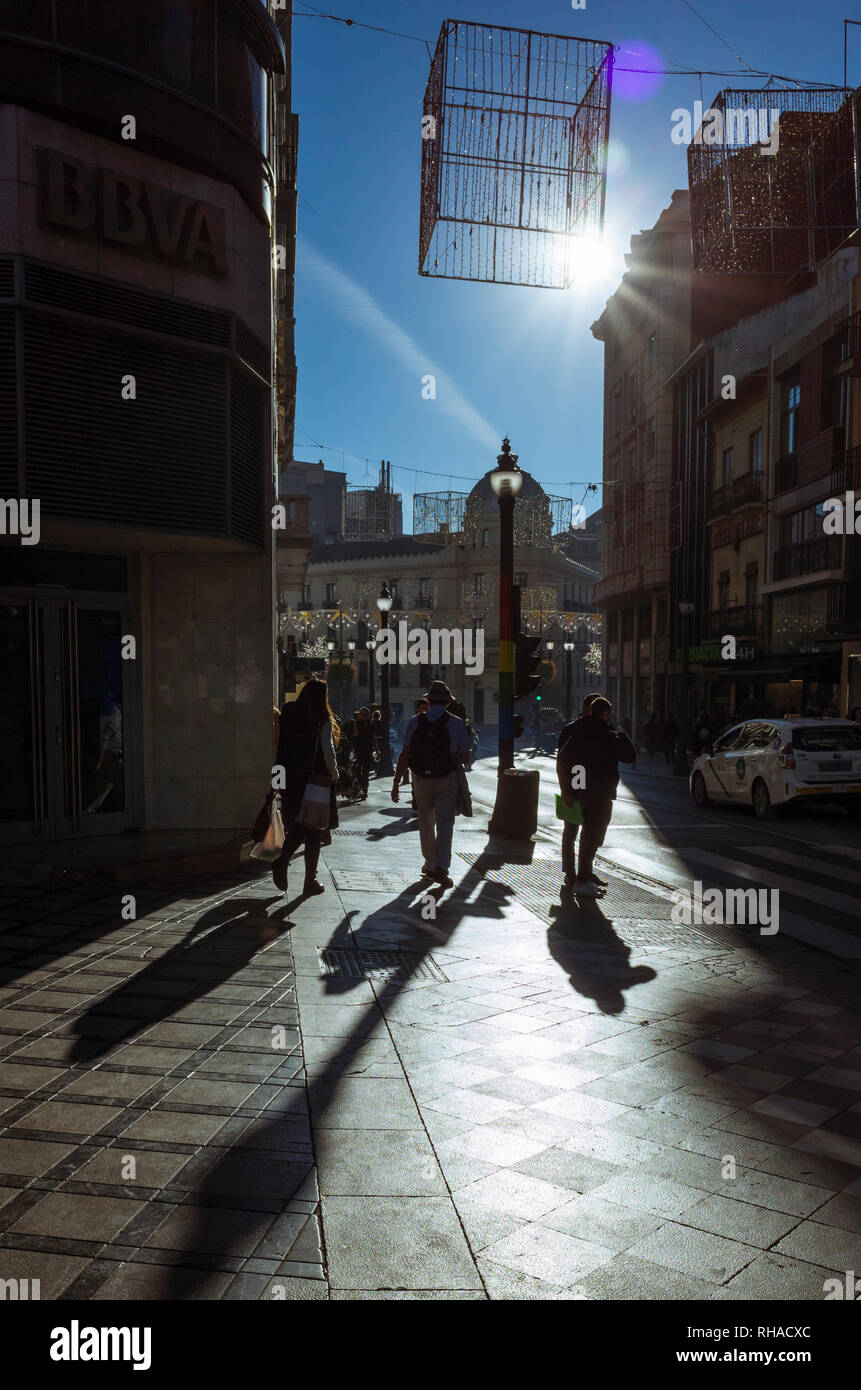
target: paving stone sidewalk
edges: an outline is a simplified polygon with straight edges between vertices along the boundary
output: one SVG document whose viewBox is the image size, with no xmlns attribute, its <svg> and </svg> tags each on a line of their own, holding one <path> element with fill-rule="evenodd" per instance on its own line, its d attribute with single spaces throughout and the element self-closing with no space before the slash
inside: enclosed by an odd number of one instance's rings
<svg viewBox="0 0 861 1390">
<path fill-rule="evenodd" d="M 302 863 L 295 860 L 286 899 L 264 874 L 182 891 L 149 884 L 133 923 L 120 923 L 116 890 L 12 896 L 0 954 L 0 1276 L 42 1278 L 42 1297 L 429 1299 L 822 1299 L 824 1280 L 861 1266 L 861 1036 L 856 969 L 781 939 L 672 926 L 666 900 L 615 877 L 606 898 L 581 910 L 560 900 L 561 875 L 551 847 L 488 842 L 482 821 L 457 822 L 452 891 L 423 886 L 415 820 L 374 785 L 368 804 L 347 809 L 320 866 L 326 894 L 299 903 Z M 133 1180 L 122 1166 L 128 1155 L 138 1160 Z"/>
</svg>

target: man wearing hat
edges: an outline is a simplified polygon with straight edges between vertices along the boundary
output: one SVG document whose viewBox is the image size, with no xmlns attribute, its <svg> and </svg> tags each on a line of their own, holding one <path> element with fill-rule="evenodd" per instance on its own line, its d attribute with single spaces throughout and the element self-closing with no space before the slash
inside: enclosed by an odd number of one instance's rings
<svg viewBox="0 0 861 1390">
<path fill-rule="evenodd" d="M 422 874 L 446 887 L 453 885 L 449 873 L 458 784 L 456 763 L 468 764 L 471 745 L 469 733 L 463 720 L 446 712 L 454 697 L 444 681 L 434 680 L 427 691 L 428 712 L 412 716 L 407 725 L 403 747 L 398 758 L 391 795 L 394 802 L 399 801 L 398 788 L 409 766 L 418 815 L 421 847 L 424 859 Z"/>
</svg>

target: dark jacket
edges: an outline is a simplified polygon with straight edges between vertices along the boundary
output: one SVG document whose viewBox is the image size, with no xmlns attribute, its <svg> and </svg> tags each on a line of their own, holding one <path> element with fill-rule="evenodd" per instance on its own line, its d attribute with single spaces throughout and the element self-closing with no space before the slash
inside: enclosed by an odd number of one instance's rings
<svg viewBox="0 0 861 1390">
<path fill-rule="evenodd" d="M 614 732 L 604 720 L 590 714 L 582 715 L 561 731 L 557 756 L 557 773 L 562 794 L 572 794 L 583 803 L 593 800 L 615 800 L 619 778 L 618 762 L 633 763 L 636 758 L 636 750 L 630 738 L 623 732 Z M 585 785 L 580 789 L 572 789 L 572 770 L 576 765 L 585 768 Z"/>
<path fill-rule="evenodd" d="M 377 732 L 370 720 L 357 720 L 354 726 L 352 738 L 354 754 L 358 762 L 371 762 L 374 753 L 378 751 Z"/>
<path fill-rule="evenodd" d="M 328 776 L 325 760 L 317 738 L 317 729 L 309 725 L 299 724 L 291 714 L 291 705 L 286 703 L 282 710 L 276 764 L 285 767 L 284 788 L 279 792 L 282 820 L 286 829 L 298 815 L 306 786 L 312 774 Z M 338 818 L 335 788 L 334 783 L 331 788 L 329 829 L 338 827 Z M 323 844 L 329 844 L 327 832 L 323 831 Z"/>
</svg>

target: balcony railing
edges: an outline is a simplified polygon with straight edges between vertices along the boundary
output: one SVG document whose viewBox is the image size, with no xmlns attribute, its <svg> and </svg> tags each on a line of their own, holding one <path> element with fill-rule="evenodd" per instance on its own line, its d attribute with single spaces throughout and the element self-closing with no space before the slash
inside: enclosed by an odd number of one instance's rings
<svg viewBox="0 0 861 1390">
<path fill-rule="evenodd" d="M 755 637 L 761 633 L 762 610 L 760 605 L 740 605 L 710 611 L 707 616 L 706 634 L 710 639 L 729 635 L 740 637 Z"/>
<path fill-rule="evenodd" d="M 776 467 L 776 489 L 778 493 L 785 492 L 797 486 L 798 478 L 798 457 L 796 453 L 790 453 L 778 460 Z"/>
<path fill-rule="evenodd" d="M 835 454 L 832 467 L 831 482 L 831 487 L 834 494 L 838 494 L 861 487 L 861 446 L 856 446 Z"/>
<path fill-rule="evenodd" d="M 716 516 L 731 511 L 737 507 L 750 503 L 761 502 L 763 493 L 761 472 L 748 472 L 712 493 L 709 500 L 709 516 Z"/>
<path fill-rule="evenodd" d="M 839 567 L 842 562 L 842 538 L 838 536 L 826 536 L 807 541 L 777 550 L 774 559 L 774 580 L 778 581 Z"/>
</svg>

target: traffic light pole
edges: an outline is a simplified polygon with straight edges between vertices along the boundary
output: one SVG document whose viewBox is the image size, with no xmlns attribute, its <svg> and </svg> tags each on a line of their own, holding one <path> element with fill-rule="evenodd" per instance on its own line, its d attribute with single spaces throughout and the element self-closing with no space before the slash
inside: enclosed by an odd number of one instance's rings
<svg viewBox="0 0 861 1390">
<path fill-rule="evenodd" d="M 498 497 L 500 512 L 500 569 L 499 614 L 498 709 L 499 732 L 498 753 L 498 776 L 502 776 L 506 770 L 514 767 L 514 673 L 515 663 L 513 518 L 515 498 L 511 492 Z"/>
</svg>

